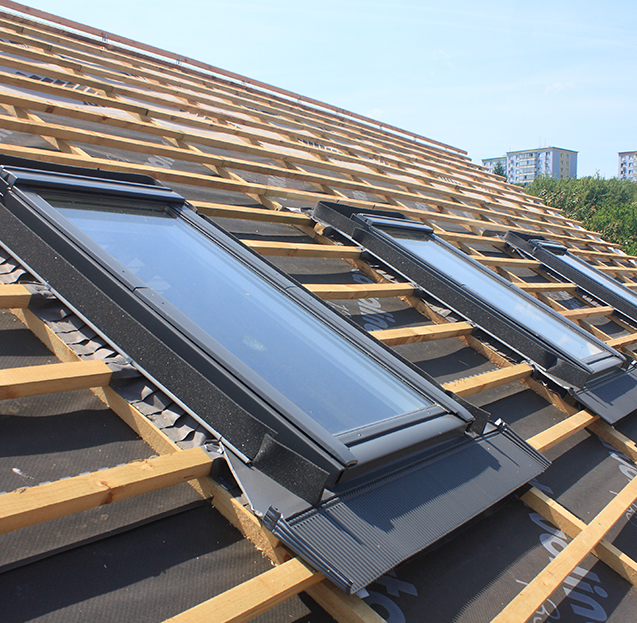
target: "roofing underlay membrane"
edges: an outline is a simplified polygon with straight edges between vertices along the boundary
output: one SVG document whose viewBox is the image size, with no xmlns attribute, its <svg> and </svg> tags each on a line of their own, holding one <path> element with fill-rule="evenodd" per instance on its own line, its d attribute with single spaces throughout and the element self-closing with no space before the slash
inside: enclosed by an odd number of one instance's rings
<svg viewBox="0 0 637 623">
<path fill-rule="evenodd" d="M 369 349 L 376 346 L 356 326 L 345 325 L 323 302 L 289 297 L 297 286 L 218 227 L 205 229 L 186 209 L 180 211 L 184 199 L 162 187 L 90 177 L 90 171 L 79 173 L 17 167 L 11 165 L 0 169 L 3 184 L 0 224 L 8 250 L 32 270 L 34 288 L 48 287 L 130 357 L 142 374 L 150 374 L 196 413 L 211 439 L 221 444 L 239 486 L 270 531 L 347 593 L 355 593 L 402 561 L 432 545 L 502 501 L 546 469 L 549 462 L 503 424 L 486 423 L 486 414 L 435 386 L 433 379 L 415 375 L 393 355 Z M 312 445 L 331 443 L 310 429 L 310 441 L 295 432 L 305 421 L 282 422 L 295 416 L 278 397 L 301 404 L 318 425 L 336 420 L 354 421 L 354 442 L 343 448 L 347 463 L 335 469 Z M 302 311 L 304 340 L 315 331 L 310 322 L 321 325 L 320 343 L 302 341 L 267 314 L 270 309 L 282 310 L 288 327 Z M 410 423 L 399 425 L 397 415 L 383 416 L 390 391 L 407 393 Z M 105 360 L 117 376 L 137 373 L 123 356 L 108 352 Z M 391 424 L 389 432 L 377 432 L 367 444 L 358 441 L 374 423 L 369 417 L 377 413 L 376 419 Z M 364 405 L 364 427 L 354 416 L 350 394 Z M 301 386 L 306 377 L 322 389 L 308 392 Z M 256 407 L 257 400 L 268 401 L 276 416 Z M 198 287 L 210 291 L 192 306 L 191 301 Z M 193 282 L 182 273 L 188 256 Z M 347 369 L 363 365 L 364 379 Z M 166 204 L 175 205 L 173 217 L 166 216 Z M 407 380 L 425 393 L 420 396 L 408 387 Z M 253 274 L 249 275 L 236 260 L 240 257 Z M 334 371 L 332 359 L 347 362 Z M 331 345 L 327 359 L 318 348 Z M 242 388 L 252 386 L 257 399 Z M 416 412 L 423 399 L 429 407 Z M 40 167 L 35 161 L 17 164 Z M 188 246 L 177 243 L 180 234 Z M 348 479 L 350 468 L 359 471 Z"/>
<path fill-rule="evenodd" d="M 0 149 L 5 156 L 154 177 L 186 198 L 202 214 L 220 224 L 335 309 L 445 387 L 499 419 L 553 463 L 526 492 L 385 573 L 356 596 L 347 596 L 316 575 L 285 590 L 276 588 L 256 621 L 381 621 L 481 623 L 492 620 L 632 623 L 637 607 L 637 522 L 629 487 L 635 474 L 637 420 L 631 414 L 611 428 L 553 385 L 533 377 L 533 368 L 513 352 L 347 240 L 326 236 L 309 215 L 320 199 L 404 214 L 433 228 L 438 235 L 632 359 L 637 330 L 629 319 L 555 275 L 483 231 L 540 233 L 633 290 L 637 265 L 613 245 L 475 165 L 459 150 L 202 64 L 25 9 L 3 0 L 13 10 L 0 13 Z M 244 597 L 231 599 L 234 608 L 248 608 L 246 595 L 258 595 L 248 582 L 273 567 L 227 520 L 243 525 L 244 532 L 285 569 L 266 532 L 250 519 L 249 502 L 228 471 L 219 468 L 207 490 L 213 506 L 190 486 L 175 486 L 4 534 L 0 538 L 0 600 L 5 621 L 163 621 L 235 587 Z M 179 398 L 151 379 L 131 372 L 125 354 L 58 298 L 39 292 L 28 309 L 0 310 L 0 369 L 51 365 L 60 359 L 102 360 L 118 371 L 111 385 L 124 400 L 107 407 L 90 390 L 44 394 L 0 401 L 0 491 L 13 491 L 170 452 L 185 452 L 212 439 Z M 390 506 L 414 551 L 436 539 L 399 506 L 415 503 L 378 488 L 371 503 L 363 489 L 324 513 L 324 525 L 352 525 L 366 519 L 359 505 Z M 311 510 L 282 522 L 272 513 L 267 524 L 290 542 L 308 537 L 320 512 Z M 0 260 L 0 286 L 33 282 L 32 268 L 3 248 Z M 421 466 L 418 490 L 426 507 L 423 481 L 449 488 L 453 474 L 441 464 Z M 122 421 L 124 405 L 142 416 L 144 441 Z M 355 562 L 335 551 L 335 564 L 349 566 L 354 588 L 365 583 Z M 595 518 L 609 504 L 613 513 L 600 518 L 605 534 L 598 548 Z M 403 559 L 399 537 L 383 555 Z M 368 520 L 369 542 L 387 526 Z M 459 505 L 473 505 L 472 491 L 458 491 Z M 542 576 L 547 566 L 559 563 L 563 572 Z M 321 538 L 355 538 L 340 529 Z M 453 508 L 434 525 L 453 524 Z M 146 424 L 165 435 L 159 446 Z M 303 553 L 312 565 L 311 547 Z"/>
</svg>

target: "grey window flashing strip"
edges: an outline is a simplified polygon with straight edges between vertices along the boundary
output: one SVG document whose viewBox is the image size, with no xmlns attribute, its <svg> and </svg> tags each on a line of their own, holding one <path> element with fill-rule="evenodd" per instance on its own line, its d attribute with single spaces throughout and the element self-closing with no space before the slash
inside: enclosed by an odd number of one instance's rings
<svg viewBox="0 0 637 623">
<path fill-rule="evenodd" d="M 607 380 L 602 379 L 598 382 L 580 390 L 572 391 L 572 395 L 580 402 L 607 422 L 612 425 L 628 415 L 637 411 L 637 367 L 633 366 L 620 375 L 613 375 Z"/>
<path fill-rule="evenodd" d="M 401 562 L 425 549 L 513 493 L 544 470 L 550 463 L 504 425 L 485 436 L 465 444 L 434 459 L 410 466 L 399 472 L 335 497 L 317 507 L 286 518 L 273 507 L 265 514 L 264 523 L 277 537 L 347 593 L 353 594 Z"/>
</svg>

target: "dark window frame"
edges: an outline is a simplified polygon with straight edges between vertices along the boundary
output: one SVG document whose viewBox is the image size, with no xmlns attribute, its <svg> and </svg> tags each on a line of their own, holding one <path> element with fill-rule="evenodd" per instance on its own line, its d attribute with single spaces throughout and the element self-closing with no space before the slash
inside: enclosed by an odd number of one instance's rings
<svg viewBox="0 0 637 623">
<path fill-rule="evenodd" d="M 368 252 L 500 342 L 511 348 L 532 364 L 538 373 L 574 395 L 578 400 L 612 423 L 632 412 L 630 399 L 637 399 L 637 370 L 624 356 L 525 292 L 437 236 L 432 228 L 397 213 L 367 210 L 339 203 L 319 202 L 313 212 L 314 218 L 358 243 Z M 464 289 L 452 279 L 400 244 L 398 240 L 381 229 L 388 226 L 396 227 L 425 236 L 491 280 L 515 291 L 520 298 L 552 317 L 565 327 L 602 349 L 602 356 L 580 359 L 573 356 L 539 333 L 533 332 L 517 323 L 514 316 L 508 316 L 489 305 L 488 301 Z M 619 407 L 614 404 L 621 390 L 625 395 Z"/>
<path fill-rule="evenodd" d="M 358 477 L 368 469 L 375 469 L 380 463 L 398 459 L 408 452 L 417 452 L 430 445 L 463 435 L 476 421 L 474 412 L 455 401 L 422 373 L 371 338 L 357 326 L 342 317 L 220 227 L 199 217 L 178 194 L 158 185 L 93 178 L 10 167 L 4 169 L 0 191 L 5 199 L 5 206 L 50 246 L 57 250 L 96 285 L 103 294 L 119 303 L 125 299 L 132 304 L 132 314 L 143 323 L 155 315 L 153 330 L 160 331 L 162 339 L 170 348 L 185 337 L 192 349 L 197 349 L 213 360 L 226 382 L 217 383 L 224 392 L 228 382 L 241 386 L 228 394 L 236 402 L 238 396 L 248 392 L 253 400 L 247 407 L 260 402 L 259 417 L 281 442 L 328 473 L 327 486 Z M 333 436 L 312 419 L 264 394 L 248 375 L 227 366 L 211 349 L 200 329 L 160 296 L 144 287 L 122 266 L 115 266 L 110 256 L 73 226 L 39 195 L 43 188 L 102 196 L 164 202 L 180 218 L 214 241 L 249 268 L 357 348 L 435 406 L 403 414 Z M 199 420 L 217 436 L 227 435 L 207 419 Z M 70 297 L 54 285 L 54 289 L 65 299 Z M 159 375 L 159 380 L 171 389 Z"/>
<path fill-rule="evenodd" d="M 613 307 L 633 322 L 637 322 L 637 294 L 626 287 L 618 281 L 600 271 L 594 266 L 570 253 L 566 246 L 554 242 L 539 235 L 508 231 L 504 236 L 505 242 L 528 257 L 535 259 L 543 264 L 552 272 L 572 282 L 590 294 L 594 298 Z M 578 269 L 574 264 L 581 263 L 596 277 L 594 278 Z M 604 283 L 608 280 L 612 282 L 613 289 L 608 288 Z M 568 256 L 574 263 L 568 263 L 561 258 Z"/>
</svg>

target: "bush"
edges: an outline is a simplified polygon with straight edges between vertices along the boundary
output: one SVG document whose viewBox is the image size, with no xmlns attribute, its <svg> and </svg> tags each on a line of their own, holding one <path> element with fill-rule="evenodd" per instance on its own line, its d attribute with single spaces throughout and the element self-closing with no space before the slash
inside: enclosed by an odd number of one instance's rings
<svg viewBox="0 0 637 623">
<path fill-rule="evenodd" d="M 612 178 L 607 180 L 598 176 L 576 179 L 564 179 L 558 180 L 548 177 L 537 178 L 525 188 L 525 193 L 538 197 L 547 205 L 561 209 L 565 216 L 579 220 L 588 229 L 598 232 L 606 239 L 621 246 L 626 253 L 637 256 L 637 182 Z"/>
</svg>

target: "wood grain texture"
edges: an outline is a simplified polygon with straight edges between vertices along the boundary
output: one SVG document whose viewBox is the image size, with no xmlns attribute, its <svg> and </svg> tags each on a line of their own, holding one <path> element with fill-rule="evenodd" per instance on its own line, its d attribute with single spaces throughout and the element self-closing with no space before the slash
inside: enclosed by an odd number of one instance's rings
<svg viewBox="0 0 637 623">
<path fill-rule="evenodd" d="M 311 586 L 323 580 L 323 576 L 297 558 L 292 559 L 241 584 L 209 600 L 166 620 L 166 623 L 228 623 L 244 623 Z"/>
<path fill-rule="evenodd" d="M 533 486 L 521 499 L 525 503 L 565 533 L 568 537 L 573 538 L 586 528 L 586 524 L 556 501 L 550 498 Z M 632 584 L 637 586 L 637 562 L 622 552 L 609 541 L 603 539 L 591 551 L 595 556 Z"/>
<path fill-rule="evenodd" d="M 384 283 L 382 284 L 303 284 L 306 288 L 318 296 L 325 300 L 345 300 L 367 298 L 381 298 L 403 296 L 409 296 L 414 294 L 414 287 L 408 284 Z"/>
<path fill-rule="evenodd" d="M 370 332 L 372 336 L 389 346 L 428 341 L 468 335 L 472 332 L 473 326 L 466 322 L 457 322 L 438 325 L 429 325 L 418 327 L 411 327 L 396 329 L 379 330 Z"/>
<path fill-rule="evenodd" d="M 93 508 L 205 476 L 210 472 L 212 460 L 201 447 L 153 458 L 33 487 L 18 490 L 0 495 L 0 534 Z"/>
<path fill-rule="evenodd" d="M 585 410 L 582 410 L 562 421 L 526 440 L 532 446 L 540 452 L 544 452 L 597 421 L 599 417 Z"/>
<path fill-rule="evenodd" d="M 19 308 L 24 308 L 28 307 L 31 297 L 31 293 L 24 286 L 17 284 L 12 284 L 8 285 L 0 285 L 0 309 Z"/>
<path fill-rule="evenodd" d="M 599 316 L 608 316 L 614 313 L 614 308 L 610 306 L 600 306 L 598 307 L 591 307 L 569 310 L 560 310 L 559 313 L 571 320 Z"/>
<path fill-rule="evenodd" d="M 88 360 L 77 362 L 52 364 L 0 370 L 0 400 L 10 399 L 96 387 L 109 384 L 113 373 L 102 360 Z"/>
<path fill-rule="evenodd" d="M 444 388 L 457 394 L 463 397 L 469 396 L 486 390 L 504 385 L 515 381 L 524 379 L 532 375 L 533 368 L 526 364 L 515 365 L 467 378 L 449 382 L 444 384 Z"/>
<path fill-rule="evenodd" d="M 493 619 L 491 623 L 510 623 L 514 621 L 520 623 L 528 620 L 541 605 L 560 585 L 564 580 L 592 549 L 596 547 L 608 531 L 633 503 L 637 497 L 637 478 L 631 481 L 542 571 L 538 573 L 532 581 Z"/>
<path fill-rule="evenodd" d="M 323 258 L 327 257 L 344 258 L 359 258 L 361 252 L 359 248 L 339 245 L 327 245 L 308 243 L 290 243 L 262 240 L 243 240 L 244 244 L 263 255 L 278 256 L 289 256 Z"/>
</svg>

